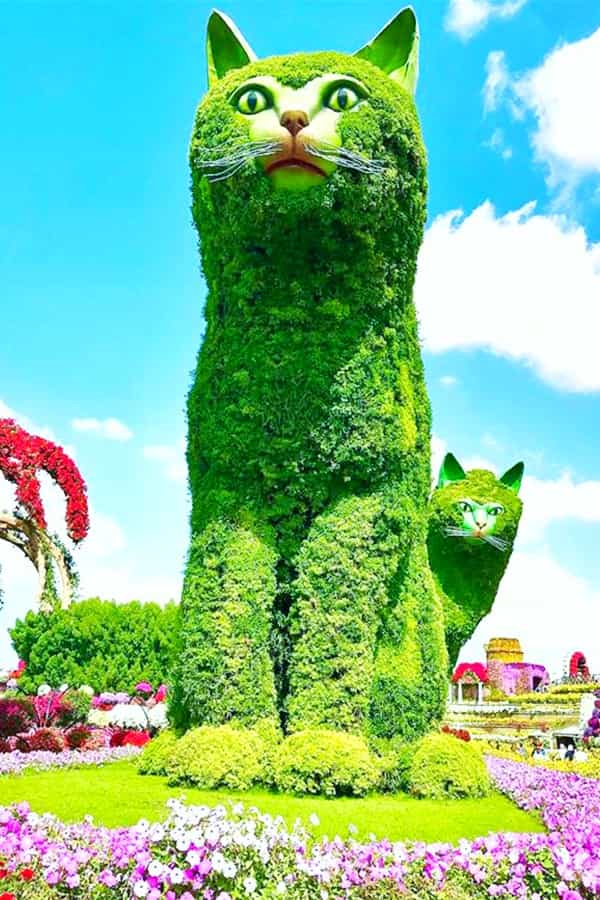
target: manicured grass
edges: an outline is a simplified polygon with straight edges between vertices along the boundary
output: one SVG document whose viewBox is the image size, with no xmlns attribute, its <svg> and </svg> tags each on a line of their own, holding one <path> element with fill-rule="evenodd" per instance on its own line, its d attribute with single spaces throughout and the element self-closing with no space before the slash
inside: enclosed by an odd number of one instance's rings
<svg viewBox="0 0 600 900">
<path fill-rule="evenodd" d="M 135 824 L 140 818 L 160 820 L 166 817 L 166 800 L 171 797 L 184 797 L 189 803 L 211 805 L 236 800 L 258 807 L 261 811 L 283 816 L 290 825 L 297 817 L 307 822 L 311 813 L 317 813 L 321 825 L 312 831 L 319 834 L 347 836 L 350 823 L 357 827 L 359 838 L 373 833 L 377 838 L 414 839 L 429 842 L 450 841 L 484 835 L 491 831 L 543 831 L 539 818 L 520 810 L 504 796 L 495 793 L 484 799 L 440 802 L 413 799 L 405 795 L 371 797 L 364 799 L 346 799 L 300 798 L 261 791 L 244 793 L 214 792 L 169 787 L 163 777 L 139 776 L 132 762 L 121 762 L 94 769 L 59 770 L 0 777 L 0 805 L 27 800 L 36 812 L 52 812 L 65 821 L 78 821 L 90 813 L 98 823 L 110 826 Z"/>
</svg>

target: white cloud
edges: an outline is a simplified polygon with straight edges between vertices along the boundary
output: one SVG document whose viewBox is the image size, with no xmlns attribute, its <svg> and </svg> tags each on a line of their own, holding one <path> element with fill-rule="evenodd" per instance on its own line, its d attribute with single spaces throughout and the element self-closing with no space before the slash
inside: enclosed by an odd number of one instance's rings
<svg viewBox="0 0 600 900">
<path fill-rule="evenodd" d="M 513 154 L 512 148 L 506 144 L 504 133 L 501 128 L 497 128 L 493 132 L 489 139 L 483 145 L 500 155 L 505 161 L 511 158 Z"/>
<path fill-rule="evenodd" d="M 528 0 L 450 0 L 446 21 L 446 29 L 455 33 L 465 41 L 484 28 L 492 18 L 500 18 L 505 19 L 514 16 L 525 4 Z"/>
<path fill-rule="evenodd" d="M 495 110 L 503 99 L 510 85 L 510 75 L 506 63 L 506 57 L 504 51 L 492 51 L 487 55 L 486 66 L 486 77 L 482 91 L 484 103 L 484 108 L 485 112 L 491 112 Z"/>
<path fill-rule="evenodd" d="M 524 509 L 519 531 L 519 541 L 523 543 L 541 540 L 548 526 L 559 521 L 576 520 L 586 523 L 600 523 L 600 481 L 587 481 L 575 482 L 569 473 L 565 473 L 556 480 L 543 480 L 532 477 L 525 477 L 521 492 L 524 505 Z"/>
<path fill-rule="evenodd" d="M 559 389 L 591 393 L 600 390 L 600 365 L 598 361 L 598 335 L 600 331 L 600 244 L 590 244 L 583 228 L 558 215 L 535 215 L 535 202 L 501 216 L 487 200 L 467 216 L 460 209 L 438 216 L 428 229 L 420 252 L 415 294 L 425 348 L 434 354 L 459 349 L 481 349 L 528 364 L 542 380 Z"/>
<path fill-rule="evenodd" d="M 583 579 L 565 569 L 544 550 L 533 552 L 514 551 L 492 611 L 480 624 L 474 635 L 461 651 L 461 661 L 485 660 L 483 645 L 494 636 L 518 637 L 528 662 L 544 663 L 554 677 L 562 675 L 564 659 L 577 649 L 585 653 L 593 671 L 600 672 L 600 657 L 596 636 L 600 598 L 600 592 Z"/>
<path fill-rule="evenodd" d="M 143 453 L 145 458 L 162 464 L 165 476 L 170 480 L 180 483 L 185 483 L 187 476 L 187 468 L 185 456 L 185 441 L 182 440 L 172 445 L 153 445 L 143 447 Z"/>
<path fill-rule="evenodd" d="M 455 386 L 459 383 L 459 379 L 455 376 L 447 374 L 449 375 L 444 375 L 440 377 L 439 381 L 442 386 L 450 388 Z"/>
<path fill-rule="evenodd" d="M 534 117 L 535 125 L 531 138 L 536 158 L 547 166 L 548 179 L 551 186 L 563 185 L 568 191 L 586 176 L 600 174 L 600 129 L 596 112 L 598 107 L 597 85 L 600 81 L 600 27 L 589 36 L 571 43 L 563 43 L 546 56 L 541 65 L 519 77 L 510 75 L 503 51 L 493 51 L 488 55 L 484 91 L 484 106 L 487 112 L 497 109 L 501 102 L 507 103 L 514 117 L 521 118 L 528 113 Z"/>
<path fill-rule="evenodd" d="M 54 440 L 53 431 L 47 426 L 38 426 L 27 416 L 13 409 L 0 398 L 0 418 L 6 418 L 13 419 L 24 429 L 31 433 L 45 438 L 49 440 Z"/>
<path fill-rule="evenodd" d="M 431 439 L 431 459 L 432 481 L 434 486 L 437 482 L 438 477 L 442 462 L 448 450 L 447 444 L 444 440 L 434 433 Z"/>
<path fill-rule="evenodd" d="M 133 436 L 133 432 L 124 424 L 115 418 L 110 417 L 103 420 L 92 418 L 76 418 L 72 420 L 71 425 L 74 431 L 92 433 L 108 440 L 119 441 L 129 441 Z"/>
</svg>

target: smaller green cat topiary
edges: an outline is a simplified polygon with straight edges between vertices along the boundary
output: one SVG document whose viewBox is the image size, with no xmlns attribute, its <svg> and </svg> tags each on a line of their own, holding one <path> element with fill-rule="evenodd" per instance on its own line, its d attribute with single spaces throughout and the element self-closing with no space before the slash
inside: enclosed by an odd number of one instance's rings
<svg viewBox="0 0 600 900">
<path fill-rule="evenodd" d="M 189 731 L 174 744 L 167 768 L 168 782 L 172 785 L 186 784 L 205 789 L 227 788 L 233 790 L 246 790 L 265 779 L 263 760 L 265 755 L 265 744 L 256 732 L 248 729 L 236 729 L 228 725 L 218 726 L 203 726 Z"/>
<path fill-rule="evenodd" d="M 275 758 L 275 783 L 278 790 L 300 794 L 323 794 L 327 796 L 362 796 L 375 789 L 380 777 L 380 771 L 364 740 L 359 736 L 323 729 L 308 729 L 289 736 L 280 745 Z"/>
<path fill-rule="evenodd" d="M 168 729 L 162 732 L 156 737 L 146 744 L 137 760 L 137 770 L 140 775 L 167 775 L 168 765 L 177 741 L 177 735 L 172 731 Z"/>
<path fill-rule="evenodd" d="M 473 746 L 451 735 L 441 734 L 430 734 L 423 738 L 416 746 L 409 773 L 409 788 L 411 793 L 418 797 L 432 799 L 473 798 L 486 796 L 491 791 L 491 782 L 481 753 Z"/>
</svg>

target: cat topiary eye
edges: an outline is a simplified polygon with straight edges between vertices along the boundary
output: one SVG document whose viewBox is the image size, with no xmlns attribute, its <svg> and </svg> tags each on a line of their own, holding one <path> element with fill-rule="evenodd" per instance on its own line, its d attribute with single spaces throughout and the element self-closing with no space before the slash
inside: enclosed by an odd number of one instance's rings
<svg viewBox="0 0 600 900">
<path fill-rule="evenodd" d="M 333 90 L 329 95 L 326 104 L 327 107 L 335 111 L 340 112 L 346 111 L 356 106 L 363 98 L 356 90 L 348 85 L 340 85 Z"/>
<path fill-rule="evenodd" d="M 462 500 L 457 503 L 458 508 L 463 512 L 472 512 L 472 507 L 470 503 L 468 501 Z"/>
<path fill-rule="evenodd" d="M 267 109 L 271 104 L 271 98 L 264 92 L 257 88 L 253 87 L 245 90 L 237 96 L 235 103 L 237 111 L 245 115 L 253 115 Z"/>
<path fill-rule="evenodd" d="M 487 510 L 489 514 L 496 517 L 504 511 L 504 506 L 499 505 L 488 506 Z"/>
</svg>

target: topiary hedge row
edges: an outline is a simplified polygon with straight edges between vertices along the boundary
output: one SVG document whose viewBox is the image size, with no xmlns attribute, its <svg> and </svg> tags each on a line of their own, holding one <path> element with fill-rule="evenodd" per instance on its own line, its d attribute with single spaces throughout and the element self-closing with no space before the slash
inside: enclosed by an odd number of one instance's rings
<svg viewBox="0 0 600 900">
<path fill-rule="evenodd" d="M 138 760 L 138 771 L 142 774 L 166 775 L 171 785 L 186 785 L 206 789 L 247 790 L 257 785 L 295 794 L 318 794 L 328 796 L 363 796 L 373 791 L 392 792 L 406 791 L 418 796 L 441 798 L 482 796 L 489 791 L 490 785 L 482 755 L 478 750 L 450 735 L 437 734 L 428 736 L 415 743 L 406 744 L 397 740 L 379 741 L 372 751 L 360 736 L 323 729 L 311 729 L 295 733 L 284 739 L 269 727 L 253 730 L 224 725 L 195 727 L 178 740 L 173 732 L 164 732 L 146 746 Z"/>
</svg>

